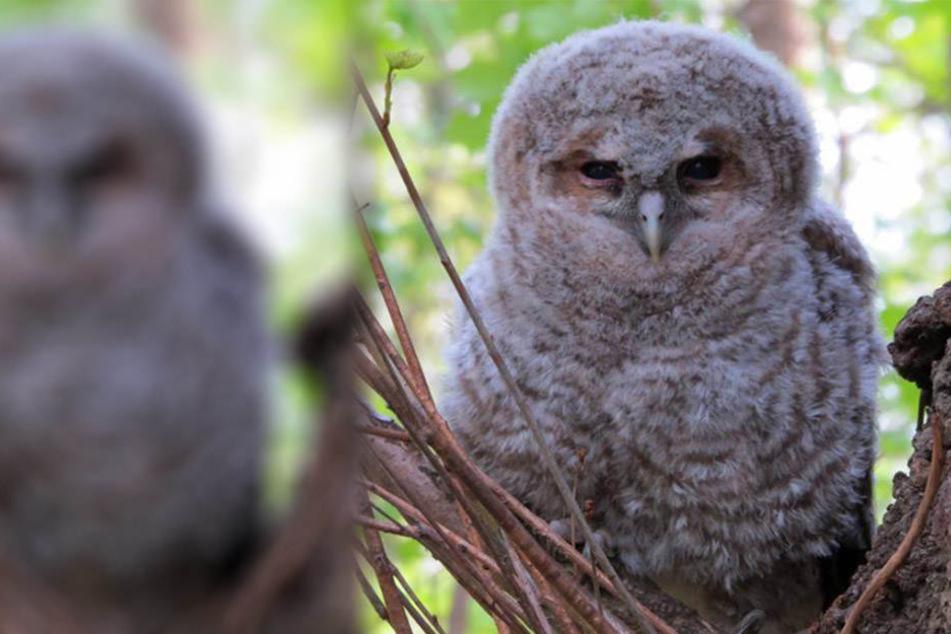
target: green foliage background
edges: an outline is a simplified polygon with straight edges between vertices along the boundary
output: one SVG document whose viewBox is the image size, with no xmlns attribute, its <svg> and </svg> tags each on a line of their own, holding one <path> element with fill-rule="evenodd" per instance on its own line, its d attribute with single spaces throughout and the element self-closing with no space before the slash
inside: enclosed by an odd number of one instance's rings
<svg viewBox="0 0 951 634">
<path fill-rule="evenodd" d="M 427 55 L 421 66 L 397 73 L 392 129 L 455 260 L 464 267 L 478 251 L 494 217 L 486 189 L 484 149 L 491 118 L 513 72 L 538 48 L 583 28 L 594 28 L 624 18 L 653 18 L 705 24 L 748 38 L 737 16 L 738 0 L 541 1 L 309 0 L 206 1 L 195 3 L 199 51 L 184 58 L 199 91 L 215 102 L 251 104 L 257 114 L 291 137 L 324 117 L 345 119 L 349 90 L 344 77 L 344 58 L 350 50 L 366 73 L 381 104 L 386 53 L 411 48 Z M 820 131 L 831 150 L 823 153 L 824 191 L 843 205 L 848 216 L 863 219 L 874 238 L 869 245 L 881 274 L 880 328 L 887 339 L 912 301 L 951 277 L 951 215 L 948 210 L 951 194 L 951 87 L 948 64 L 951 35 L 951 2 L 882 0 L 812 1 L 801 4 L 811 30 L 810 63 L 795 71 L 821 117 Z M 347 159 L 372 207 L 366 212 L 432 377 L 443 371 L 438 351 L 446 340 L 446 317 L 453 303 L 450 288 L 384 151 L 359 108 L 350 137 L 355 152 L 329 152 L 323 158 L 327 167 Z M 275 321 L 284 329 L 291 327 L 310 290 L 329 277 L 327 261 L 338 262 L 352 252 L 340 226 L 346 197 L 306 201 L 307 219 L 296 220 L 297 244 L 275 253 Z M 889 502 L 892 474 L 905 465 L 918 393 L 892 373 L 882 378 L 881 455 L 876 471 L 876 497 L 880 514 Z M 0 28 L 51 19 L 134 30 L 130 3 L 101 0 L 1 0 Z M 306 398 L 293 377 L 285 377 L 275 434 L 274 497 L 285 497 L 304 444 Z M 886 174 L 910 160 L 921 164 L 912 187 L 899 180 L 891 194 L 904 202 L 899 213 L 879 213 L 850 208 L 849 188 L 862 186 L 854 178 L 872 161 Z M 453 583 L 424 552 L 407 541 L 392 540 L 389 545 L 409 579 L 443 620 L 449 615 Z M 491 621 L 470 606 L 470 632 L 491 631 Z M 883 154 L 874 143 L 897 138 L 906 155 Z M 257 63 L 237 64 L 233 53 L 239 47 L 244 59 L 265 60 L 263 78 Z M 373 283 L 358 260 L 352 267 L 369 289 Z M 387 630 L 367 613 L 367 631 Z M 276 201 L 270 212 L 279 220 L 287 210 Z"/>
</svg>

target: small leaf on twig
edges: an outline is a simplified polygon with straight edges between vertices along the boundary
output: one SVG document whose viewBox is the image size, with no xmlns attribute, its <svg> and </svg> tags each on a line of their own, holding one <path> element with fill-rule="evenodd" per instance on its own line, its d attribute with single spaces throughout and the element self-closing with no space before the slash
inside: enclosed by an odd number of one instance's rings
<svg viewBox="0 0 951 634">
<path fill-rule="evenodd" d="M 384 127 L 388 127 L 389 123 L 392 104 L 392 99 L 393 79 L 397 70 L 407 70 L 416 67 L 423 61 L 424 57 L 422 53 L 409 49 L 395 52 L 388 52 L 384 54 L 388 64 L 388 69 L 385 87 L 384 112 L 382 118 Z"/>
<path fill-rule="evenodd" d="M 385 53 L 385 57 L 391 70 L 407 70 L 415 67 L 423 61 L 424 57 L 423 53 L 409 49 L 401 51 Z"/>
</svg>

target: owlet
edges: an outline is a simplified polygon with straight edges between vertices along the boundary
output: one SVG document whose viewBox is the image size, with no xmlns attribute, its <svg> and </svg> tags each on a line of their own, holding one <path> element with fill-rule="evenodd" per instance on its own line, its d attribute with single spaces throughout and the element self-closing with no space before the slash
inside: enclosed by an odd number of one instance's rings
<svg viewBox="0 0 951 634">
<path fill-rule="evenodd" d="M 58 592 L 83 604 L 92 595 L 141 597 L 159 603 L 158 580 L 173 580 L 175 593 L 208 585 L 254 532 L 263 443 L 268 342 L 262 304 L 262 280 L 256 258 L 228 220 L 210 200 L 202 137 L 193 107 L 175 74 L 154 54 L 90 34 L 40 30 L 8 35 L 0 47 L 0 541 Z"/>
<path fill-rule="evenodd" d="M 843 216 L 817 197 L 817 153 L 813 127 L 798 92 L 779 65 L 741 41 L 686 25 L 631 21 L 574 36 L 539 52 L 516 74 L 495 117 L 489 147 L 491 186 L 499 216 L 484 250 L 467 274 L 468 287 L 580 501 L 593 503 L 593 523 L 609 540 L 628 574 L 647 576 L 715 622 L 730 627 L 757 609 L 765 613 L 763 632 L 792 633 L 808 625 L 843 586 L 868 547 L 872 526 L 870 476 L 875 450 L 876 385 L 883 354 L 872 312 L 874 273 L 866 253 Z M 480 465 L 543 517 L 555 521 L 568 515 L 527 429 L 469 320 L 460 320 L 448 354 L 451 370 L 445 402 L 447 417 Z"/>
</svg>

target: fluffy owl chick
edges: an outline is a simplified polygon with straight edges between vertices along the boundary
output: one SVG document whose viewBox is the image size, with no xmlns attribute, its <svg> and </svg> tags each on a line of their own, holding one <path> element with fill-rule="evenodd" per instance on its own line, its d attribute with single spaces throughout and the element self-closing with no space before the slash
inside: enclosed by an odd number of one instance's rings
<svg viewBox="0 0 951 634">
<path fill-rule="evenodd" d="M 164 575 L 178 574 L 183 586 L 201 585 L 253 531 L 263 436 L 267 342 L 262 307 L 262 282 L 256 260 L 234 228 L 209 205 L 202 138 L 192 105 L 174 73 L 149 52 L 91 35 L 72 32 L 31 31 L 0 41 L 0 377 L 0 538 L 30 566 L 67 592 L 150 584 Z"/>
<path fill-rule="evenodd" d="M 814 130 L 799 95 L 780 67 L 744 43 L 694 27 L 639 21 L 579 34 L 534 55 L 513 80 L 495 117 L 490 144 L 491 186 L 500 215 L 485 248 L 468 273 L 468 286 L 569 480 L 576 480 L 578 501 L 593 501 L 595 527 L 608 532 L 627 571 L 648 576 L 719 622 L 735 622 L 755 607 L 767 613 L 767 632 L 789 632 L 805 626 L 850 576 L 870 538 L 870 472 L 875 451 L 875 393 L 882 352 L 872 309 L 874 275 L 868 257 L 844 218 L 817 198 Z M 451 372 L 444 404 L 449 419 L 481 466 L 536 511 L 552 521 L 567 514 L 526 427 L 469 321 L 461 318 L 449 352 Z"/>
</svg>

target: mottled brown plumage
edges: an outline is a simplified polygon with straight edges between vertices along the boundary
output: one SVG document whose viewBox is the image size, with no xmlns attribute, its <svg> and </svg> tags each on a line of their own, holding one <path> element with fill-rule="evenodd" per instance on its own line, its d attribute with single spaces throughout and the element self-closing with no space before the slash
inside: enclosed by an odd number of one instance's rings
<svg viewBox="0 0 951 634">
<path fill-rule="evenodd" d="M 577 480 L 578 501 L 592 500 L 595 527 L 606 533 L 629 574 L 647 575 L 718 623 L 733 626 L 753 608 L 766 612 L 764 632 L 791 633 L 807 625 L 853 569 L 871 537 L 870 473 L 874 457 L 876 384 L 882 353 L 872 306 L 875 273 L 847 221 L 816 197 L 816 148 L 812 126 L 796 90 L 778 65 L 741 42 L 693 27 L 648 22 L 625 23 L 570 38 L 535 55 L 515 77 L 496 116 L 490 146 L 491 182 L 500 217 L 482 253 L 467 275 L 469 288 L 570 481 Z M 525 426 L 470 323 L 460 319 L 449 353 L 451 371 L 443 403 L 449 419 L 480 465 L 545 518 L 556 520 L 567 514 Z"/>
</svg>

